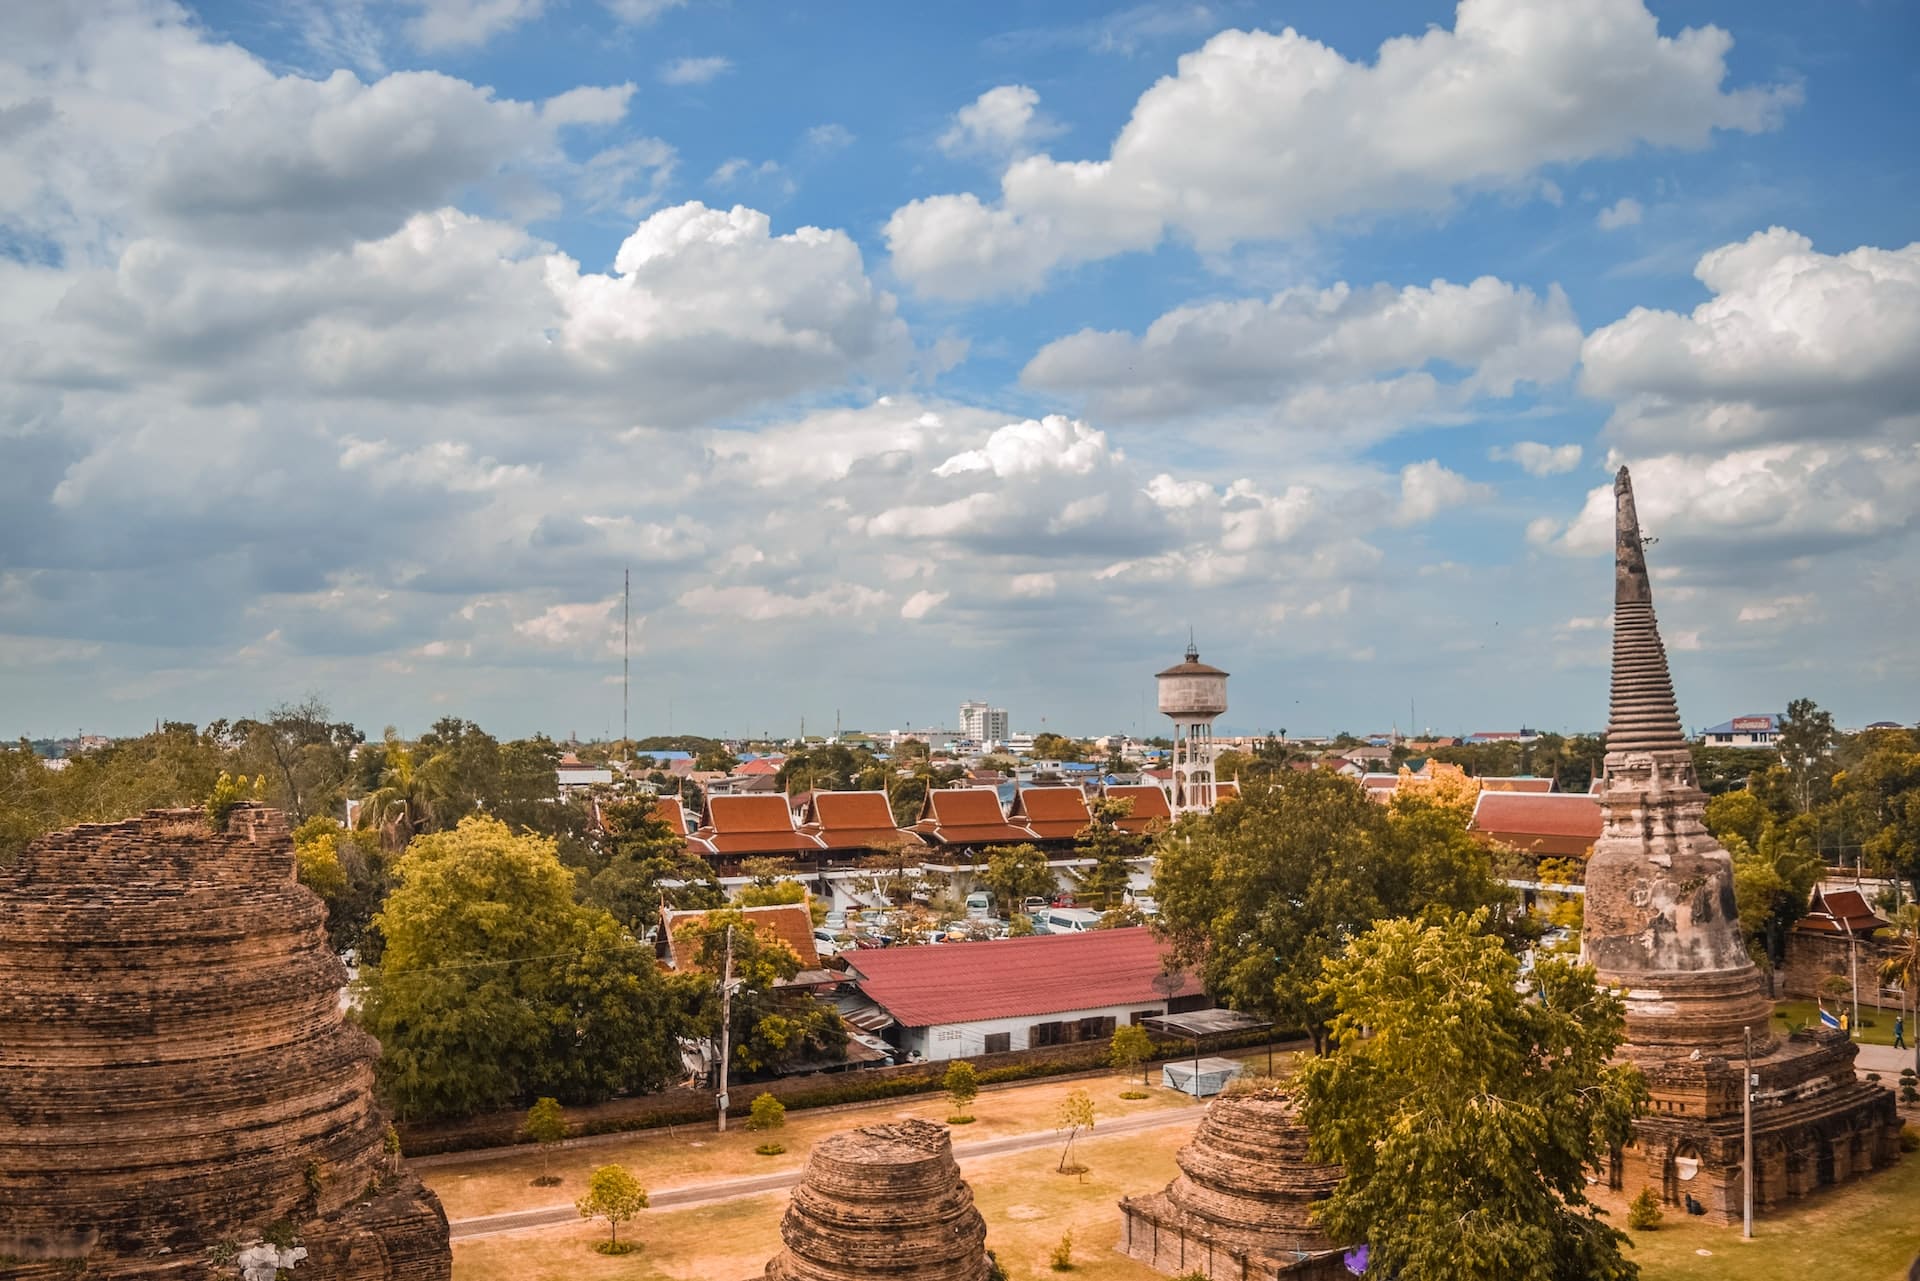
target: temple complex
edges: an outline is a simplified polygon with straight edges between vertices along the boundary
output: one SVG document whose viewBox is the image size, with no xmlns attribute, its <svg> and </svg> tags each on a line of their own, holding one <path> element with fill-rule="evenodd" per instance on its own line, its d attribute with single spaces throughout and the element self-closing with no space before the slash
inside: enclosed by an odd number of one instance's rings
<svg viewBox="0 0 1920 1281">
<path fill-rule="evenodd" d="M 1287 1093 L 1278 1086 L 1231 1089 L 1211 1102 L 1191 1142 L 1176 1155 L 1182 1173 L 1160 1193 L 1123 1199 L 1121 1252 L 1168 1275 L 1202 1275 L 1210 1281 L 1321 1281 L 1346 1276 L 1341 1250 L 1312 1222 L 1311 1207 L 1332 1194 L 1342 1178 L 1341 1167 L 1314 1163 L 1309 1153 L 1309 1135 Z"/>
<path fill-rule="evenodd" d="M 769 1263 L 764 1276 L 781 1281 L 987 1281 L 991 1274 L 985 1243 L 986 1228 L 954 1158 L 948 1128 L 930 1122 L 910 1120 L 835 1133 L 815 1145 L 780 1227 L 786 1249 Z"/>
<path fill-rule="evenodd" d="M 0 1244 L 0 1277 L 184 1278 L 273 1276 L 276 1266 L 327 1281 L 445 1281 L 451 1271 L 447 1220 L 437 1200 L 402 1169 L 372 1092 L 377 1043 L 345 1021 L 339 996 L 347 975 L 326 941 L 324 904 L 296 881 L 294 852 L 282 814 L 242 804 L 218 833 L 199 810 L 153 811 L 128 822 L 82 826 L 39 838 L 0 876 Z"/>
<path fill-rule="evenodd" d="M 1646 1075 L 1653 1102 L 1614 1171 L 1614 1182 L 1630 1193 L 1649 1185 L 1671 1204 L 1690 1196 L 1723 1221 L 1742 1217 L 1742 1076 L 1749 1053 L 1758 1079 L 1754 1104 L 1754 1201 L 1763 1206 L 1895 1161 L 1899 1126 L 1892 1092 L 1855 1078 L 1855 1047 L 1842 1032 L 1808 1029 L 1784 1038 L 1772 1032 L 1767 982 L 1747 953 L 1738 923 L 1731 857 L 1703 826 L 1704 803 L 1681 724 L 1657 622 L 1629 475 L 1623 467 L 1616 480 L 1616 562 L 1611 705 L 1604 773 L 1599 793 L 1603 827 L 1587 866 L 1582 951 L 1602 982 L 1622 992 L 1626 1003 L 1627 1042 L 1622 1053 Z"/>
</svg>

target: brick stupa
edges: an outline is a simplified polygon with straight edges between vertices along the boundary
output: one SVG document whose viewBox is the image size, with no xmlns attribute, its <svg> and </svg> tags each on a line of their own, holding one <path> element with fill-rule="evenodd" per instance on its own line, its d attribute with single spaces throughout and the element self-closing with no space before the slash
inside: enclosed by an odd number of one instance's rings
<svg viewBox="0 0 1920 1281">
<path fill-rule="evenodd" d="M 1622 992 L 1626 1002 L 1627 1042 L 1622 1054 L 1645 1072 L 1653 1101 L 1613 1176 L 1629 1193 L 1650 1185 L 1671 1205 L 1690 1195 L 1721 1221 L 1742 1216 L 1742 1076 L 1749 1030 L 1758 1084 L 1754 1115 L 1756 1205 L 1766 1205 L 1889 1163 L 1897 1157 L 1898 1124 L 1892 1092 L 1855 1078 L 1855 1046 L 1839 1031 L 1806 1030 L 1785 1039 L 1771 1031 L 1767 982 L 1745 950 L 1737 916 L 1731 858 L 1703 825 L 1705 795 L 1698 786 L 1658 629 L 1629 474 L 1622 467 L 1616 481 L 1616 563 L 1611 708 L 1600 800 L 1604 826 L 1587 865 L 1582 951 L 1602 982 Z"/>
<path fill-rule="evenodd" d="M 378 1044 L 345 1021 L 339 997 L 347 975 L 326 941 L 324 904 L 295 880 L 295 859 L 285 820 L 277 811 L 243 804 L 217 834 L 198 810 L 154 811 L 128 822 L 77 827 L 35 840 L 13 866 L 0 871 L 0 1278 L 195 1278 L 272 1274 L 274 1266 L 242 1252 L 265 1235 L 305 1251 L 289 1275 L 325 1281 L 446 1281 L 451 1271 L 447 1220 L 437 1201 L 386 1151 L 387 1120 L 374 1103 L 372 1069 Z"/>
<path fill-rule="evenodd" d="M 1288 1093 L 1276 1086 L 1224 1093 L 1211 1102 L 1191 1142 L 1176 1155 L 1182 1173 L 1160 1193 L 1123 1199 L 1121 1252 L 1168 1275 L 1205 1277 L 1210 1281 L 1326 1281 L 1347 1276 L 1340 1249 L 1312 1222 L 1312 1207 L 1332 1194 L 1343 1176 L 1340 1166 L 1314 1163 L 1309 1153 L 1309 1136 Z"/>
<path fill-rule="evenodd" d="M 985 1247 L 986 1228 L 953 1155 L 947 1128 L 918 1119 L 836 1132 L 815 1145 L 780 1227 L 786 1249 L 767 1265 L 764 1276 L 779 1281 L 987 1281 L 991 1274 Z"/>
</svg>

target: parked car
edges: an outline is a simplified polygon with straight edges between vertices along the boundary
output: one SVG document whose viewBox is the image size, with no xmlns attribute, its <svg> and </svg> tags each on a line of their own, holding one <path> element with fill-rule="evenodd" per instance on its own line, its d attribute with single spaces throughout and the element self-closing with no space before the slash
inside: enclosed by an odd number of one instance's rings
<svg viewBox="0 0 1920 1281">
<path fill-rule="evenodd" d="M 1065 907 L 1054 907 L 1034 919 L 1035 933 L 1058 934 L 1085 932 L 1097 928 L 1102 913 L 1079 908 Z"/>
<path fill-rule="evenodd" d="M 1030 896 L 1024 899 L 1020 910 L 1023 915 L 1036 919 L 1052 905 L 1046 897 Z"/>
<path fill-rule="evenodd" d="M 824 924 L 827 928 L 838 931 L 846 929 L 848 922 L 847 912 L 838 908 L 827 912 L 824 918 Z"/>
<path fill-rule="evenodd" d="M 965 914 L 969 919 L 984 920 L 992 915 L 992 895 L 983 891 L 976 891 L 967 895 L 965 902 Z"/>
</svg>

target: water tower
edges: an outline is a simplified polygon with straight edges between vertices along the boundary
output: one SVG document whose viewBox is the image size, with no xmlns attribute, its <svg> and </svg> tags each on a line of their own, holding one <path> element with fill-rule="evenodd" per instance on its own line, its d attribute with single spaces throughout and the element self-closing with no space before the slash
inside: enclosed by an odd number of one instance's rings
<svg viewBox="0 0 1920 1281">
<path fill-rule="evenodd" d="M 1190 639 L 1183 662 L 1156 674 L 1159 710 L 1174 722 L 1172 757 L 1171 804 L 1175 814 L 1210 811 L 1215 799 L 1213 721 L 1226 711 L 1227 672 L 1200 662 L 1197 649 Z"/>
</svg>

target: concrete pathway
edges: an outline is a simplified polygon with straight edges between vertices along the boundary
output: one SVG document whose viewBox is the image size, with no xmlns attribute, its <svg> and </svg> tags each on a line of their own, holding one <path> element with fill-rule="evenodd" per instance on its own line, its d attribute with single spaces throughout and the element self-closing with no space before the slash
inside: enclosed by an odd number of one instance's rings
<svg viewBox="0 0 1920 1281">
<path fill-rule="evenodd" d="M 1903 1069 L 1915 1067 L 1915 1055 L 1912 1048 L 1896 1049 L 1888 1046 L 1863 1043 L 1857 1043 L 1856 1071 L 1860 1073 L 1871 1071 L 1880 1073 L 1885 1079 L 1883 1083 L 1891 1084 Z"/>
<path fill-rule="evenodd" d="M 803 1171 L 796 1169 L 777 1173 L 677 1187 L 650 1192 L 650 1210 L 681 1208 L 783 1190 L 797 1184 Z M 579 1223 L 580 1216 L 572 1203 L 463 1219 L 451 1223 L 451 1236 L 457 1242 L 505 1233 Z M 1103 1122 L 1079 1142 L 1197 1122 L 1204 1112 L 1198 1105 L 1147 1112 Z M 987 1157 L 1031 1150 L 1065 1142 L 1057 1131 L 1018 1134 L 954 1145 L 955 1158 L 962 1164 Z"/>
</svg>

